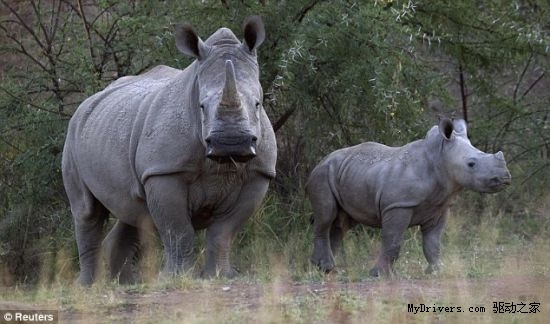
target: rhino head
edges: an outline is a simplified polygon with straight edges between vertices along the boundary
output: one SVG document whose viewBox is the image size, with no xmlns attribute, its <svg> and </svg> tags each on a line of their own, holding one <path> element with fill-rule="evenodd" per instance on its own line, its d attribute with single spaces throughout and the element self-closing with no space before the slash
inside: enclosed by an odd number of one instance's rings
<svg viewBox="0 0 550 324">
<path fill-rule="evenodd" d="M 498 152 L 494 154 L 485 153 L 473 146 L 467 136 L 467 126 L 465 121 L 460 119 L 452 121 L 448 119 L 442 119 L 437 127 L 432 129 L 435 134 L 435 128 L 439 129 L 439 135 L 443 137 L 441 149 L 441 156 L 448 174 L 454 182 L 465 188 L 479 192 L 484 192 L 488 193 L 497 192 L 511 184 L 511 175 L 508 169 L 502 152 Z"/>
<path fill-rule="evenodd" d="M 200 110 L 202 130 L 201 134 L 206 156 L 211 159 L 221 163 L 232 162 L 246 162 L 256 156 L 256 145 L 261 139 L 261 125 L 260 121 L 262 110 L 263 93 L 259 80 L 259 70 L 257 61 L 256 50 L 261 44 L 266 36 L 263 23 L 259 16 L 251 16 L 243 22 L 244 41 L 240 42 L 228 28 L 221 28 L 204 42 L 197 35 L 190 25 L 181 25 L 176 28 L 176 44 L 180 52 L 196 58 L 198 63 L 195 85 L 195 109 Z"/>
</svg>

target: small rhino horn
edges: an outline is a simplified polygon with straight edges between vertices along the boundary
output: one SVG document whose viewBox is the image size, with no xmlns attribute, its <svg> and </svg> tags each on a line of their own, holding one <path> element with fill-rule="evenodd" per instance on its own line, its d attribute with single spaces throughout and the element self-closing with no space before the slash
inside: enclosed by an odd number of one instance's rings
<svg viewBox="0 0 550 324">
<path fill-rule="evenodd" d="M 502 152 L 503 151 L 500 151 L 494 154 L 494 155 L 498 160 L 505 161 L 504 156 Z"/>
</svg>

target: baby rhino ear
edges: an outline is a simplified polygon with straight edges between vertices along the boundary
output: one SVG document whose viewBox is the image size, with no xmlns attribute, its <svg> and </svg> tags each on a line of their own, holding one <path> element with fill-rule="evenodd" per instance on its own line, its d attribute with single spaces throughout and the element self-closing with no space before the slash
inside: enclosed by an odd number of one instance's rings
<svg viewBox="0 0 550 324">
<path fill-rule="evenodd" d="M 457 120 L 453 120 L 453 125 L 455 133 L 460 136 L 463 137 L 467 138 L 467 125 L 464 119 L 457 119 Z"/>
<path fill-rule="evenodd" d="M 440 121 L 438 126 L 440 134 L 446 139 L 449 140 L 451 139 L 452 133 L 454 129 L 453 123 L 450 119 L 446 118 L 442 118 Z"/>
<path fill-rule="evenodd" d="M 176 46 L 180 52 L 186 55 L 194 57 L 199 60 L 203 60 L 208 52 L 208 46 L 204 44 L 202 40 L 198 36 L 190 24 L 182 24 L 176 26 L 175 35 Z"/>
</svg>

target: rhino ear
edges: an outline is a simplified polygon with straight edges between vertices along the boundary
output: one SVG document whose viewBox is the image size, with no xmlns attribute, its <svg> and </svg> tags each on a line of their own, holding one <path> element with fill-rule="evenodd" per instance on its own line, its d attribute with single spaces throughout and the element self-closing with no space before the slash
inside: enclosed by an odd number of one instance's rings
<svg viewBox="0 0 550 324">
<path fill-rule="evenodd" d="M 456 134 L 463 137 L 467 138 L 467 125 L 464 119 L 458 119 L 457 120 L 453 120 L 453 127 Z"/>
<path fill-rule="evenodd" d="M 243 24 L 244 37 L 244 41 L 243 45 L 248 51 L 252 53 L 262 44 L 265 38 L 265 30 L 263 22 L 260 16 L 254 15 L 256 16 L 250 16 L 246 18 Z"/>
<path fill-rule="evenodd" d="M 202 40 L 198 37 L 191 25 L 187 24 L 176 25 L 175 36 L 176 46 L 180 52 L 186 55 L 194 57 L 200 60 L 204 58 L 208 51 L 208 46 L 204 44 Z"/>
<path fill-rule="evenodd" d="M 442 118 L 439 123 L 438 127 L 440 133 L 445 139 L 450 140 L 454 129 L 453 124 L 453 123 L 450 119 L 446 118 Z"/>
</svg>

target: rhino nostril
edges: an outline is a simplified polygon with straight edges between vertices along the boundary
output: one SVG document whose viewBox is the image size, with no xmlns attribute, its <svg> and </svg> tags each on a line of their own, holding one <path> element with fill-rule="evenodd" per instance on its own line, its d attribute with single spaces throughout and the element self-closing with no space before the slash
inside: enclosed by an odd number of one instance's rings
<svg viewBox="0 0 550 324">
<path fill-rule="evenodd" d="M 207 137 L 205 140 L 205 141 L 207 144 L 211 144 L 211 137 Z"/>
<path fill-rule="evenodd" d="M 509 177 L 494 177 L 490 178 L 490 183 L 493 185 L 506 185 L 511 183 L 511 178 Z"/>
</svg>

